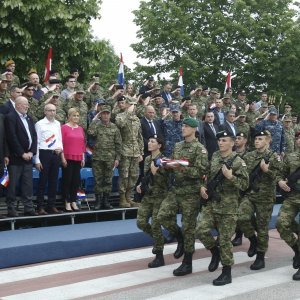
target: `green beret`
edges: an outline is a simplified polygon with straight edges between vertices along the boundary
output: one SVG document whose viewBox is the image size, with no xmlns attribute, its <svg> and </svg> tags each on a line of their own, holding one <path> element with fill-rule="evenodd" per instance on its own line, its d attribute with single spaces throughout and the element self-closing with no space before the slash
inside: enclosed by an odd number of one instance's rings
<svg viewBox="0 0 300 300">
<path fill-rule="evenodd" d="M 187 125 L 193 128 L 197 128 L 199 124 L 198 121 L 192 118 L 186 118 L 183 120 L 183 124 Z"/>
</svg>

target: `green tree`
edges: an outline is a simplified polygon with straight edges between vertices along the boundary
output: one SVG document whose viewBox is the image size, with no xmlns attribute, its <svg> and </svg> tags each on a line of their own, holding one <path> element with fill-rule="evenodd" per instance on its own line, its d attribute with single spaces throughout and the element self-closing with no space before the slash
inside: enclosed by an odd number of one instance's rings
<svg viewBox="0 0 300 300">
<path fill-rule="evenodd" d="M 219 0 L 212 1 L 203 0 L 150 0 L 141 2 L 139 9 L 135 11 L 135 22 L 140 28 L 138 32 L 139 42 L 131 45 L 141 58 L 148 59 L 149 64 L 154 64 L 157 72 L 176 72 L 181 65 L 184 70 L 184 81 L 192 84 L 198 82 L 223 89 L 227 70 L 231 69 L 236 75 L 232 85 L 237 89 L 247 87 L 249 91 L 267 89 L 274 86 L 278 93 L 282 93 L 282 87 L 278 84 L 277 72 L 284 60 L 284 53 L 287 49 L 291 55 L 290 60 L 299 62 L 299 55 L 295 55 L 296 48 L 292 49 L 287 47 L 299 32 L 293 19 L 295 12 L 290 8 L 291 0 Z M 290 94 L 287 89 L 285 85 L 285 93 Z M 295 32 L 291 33 L 291 27 Z"/>
</svg>

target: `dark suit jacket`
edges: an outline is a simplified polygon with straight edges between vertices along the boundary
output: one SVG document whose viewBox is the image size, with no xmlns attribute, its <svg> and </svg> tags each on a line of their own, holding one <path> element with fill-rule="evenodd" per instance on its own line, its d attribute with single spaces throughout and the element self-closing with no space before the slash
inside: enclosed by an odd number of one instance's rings
<svg viewBox="0 0 300 300">
<path fill-rule="evenodd" d="M 18 165 L 20 164 L 31 163 L 24 160 L 22 157 L 23 154 L 29 152 L 36 154 L 37 148 L 37 137 L 33 120 L 30 116 L 27 116 L 27 119 L 31 135 L 32 141 L 31 147 L 29 149 L 29 139 L 24 125 L 17 112 L 14 110 L 6 115 L 5 122 L 6 135 L 10 156 L 9 155 L 10 160 L 10 164 Z"/>
<path fill-rule="evenodd" d="M 148 151 L 148 140 L 149 138 L 152 134 L 149 124 L 146 118 L 144 117 L 143 116 L 140 120 L 141 124 L 143 140 L 144 140 L 144 156 L 146 156 L 150 154 Z M 160 122 L 156 120 L 153 120 L 153 126 L 155 127 L 157 136 L 162 139 L 163 139 L 163 133 Z"/>
<path fill-rule="evenodd" d="M 214 124 L 218 125 L 216 126 L 221 126 L 220 119 L 218 113 L 216 109 L 213 109 L 212 111 L 214 114 Z M 224 122 L 226 122 L 225 114 L 222 110 L 221 113 L 223 114 L 224 118 Z"/>
<path fill-rule="evenodd" d="M 14 111 L 14 108 L 10 100 L 7 101 L 7 102 L 2 105 L 0 105 L 0 114 L 6 115 L 12 111 Z"/>
<path fill-rule="evenodd" d="M 161 94 L 161 95 L 164 100 L 165 104 L 169 107 L 169 102 L 167 94 L 164 90 Z M 170 94 L 173 100 L 175 98 L 173 96 L 170 92 Z"/>
<path fill-rule="evenodd" d="M 1 114 L 0 115 L 0 177 L 2 177 L 4 168 L 4 157 L 8 157 L 8 149 L 6 139 L 6 137 L 4 123 L 5 116 Z"/>
<path fill-rule="evenodd" d="M 223 125 L 220 126 L 220 131 L 224 131 L 223 130 L 228 132 L 235 136 L 238 131 L 237 130 L 236 126 L 234 124 L 235 132 L 235 133 L 233 132 L 230 126 L 226 120 Z"/>
<path fill-rule="evenodd" d="M 219 149 L 216 136 L 215 136 L 213 131 L 209 125 L 208 123 L 204 122 L 203 124 L 205 140 L 206 140 L 206 148 L 208 152 L 208 157 L 210 161 L 211 158 L 213 153 Z M 213 124 L 214 127 L 216 131 L 216 134 L 219 130 L 219 128 L 217 125 Z"/>
</svg>

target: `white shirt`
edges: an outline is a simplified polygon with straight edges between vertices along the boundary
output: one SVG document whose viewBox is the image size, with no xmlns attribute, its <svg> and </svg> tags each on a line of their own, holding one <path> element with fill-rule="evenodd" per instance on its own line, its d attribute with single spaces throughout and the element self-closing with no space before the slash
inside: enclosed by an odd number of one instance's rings
<svg viewBox="0 0 300 300">
<path fill-rule="evenodd" d="M 24 126 L 27 133 L 27 135 L 29 140 L 29 144 L 28 151 L 31 147 L 32 143 L 32 137 L 30 132 L 29 125 L 27 121 L 27 115 L 25 114 L 21 114 L 20 112 L 16 111 L 20 118 Z"/>
<path fill-rule="evenodd" d="M 37 134 L 37 150 L 36 159 L 35 163 L 40 163 L 39 156 L 39 149 L 48 150 L 63 149 L 61 130 L 61 126 L 59 122 L 57 120 L 49 121 L 45 116 L 44 118 L 36 123 L 35 126 Z"/>
</svg>

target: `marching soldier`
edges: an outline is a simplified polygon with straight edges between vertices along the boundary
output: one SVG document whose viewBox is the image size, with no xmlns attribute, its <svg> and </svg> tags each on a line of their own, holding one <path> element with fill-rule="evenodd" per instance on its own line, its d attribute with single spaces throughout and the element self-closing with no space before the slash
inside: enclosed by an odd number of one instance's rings
<svg viewBox="0 0 300 300">
<path fill-rule="evenodd" d="M 223 266 L 221 275 L 217 279 L 213 280 L 213 285 L 219 286 L 228 284 L 232 282 L 231 271 L 231 267 L 234 262 L 233 258 L 231 238 L 236 228 L 236 223 L 238 216 L 238 207 L 239 191 L 247 189 L 249 179 L 245 162 L 235 153 L 232 150 L 234 143 L 234 137 L 230 132 L 222 131 L 217 134 L 218 144 L 220 150 L 213 154 L 208 173 L 208 185 L 202 184 L 201 189 L 201 196 L 207 204 L 202 207 L 202 212 L 196 228 L 196 235 L 204 245 L 206 249 L 210 250 L 212 254 L 212 258 L 208 268 L 210 272 L 215 271 L 218 267 L 220 260 Z M 217 174 L 222 174 L 223 180 L 221 186 L 217 186 L 215 193 L 207 188 L 212 180 L 216 179 Z M 218 232 L 219 246 L 210 231 L 215 228 Z"/>
</svg>

